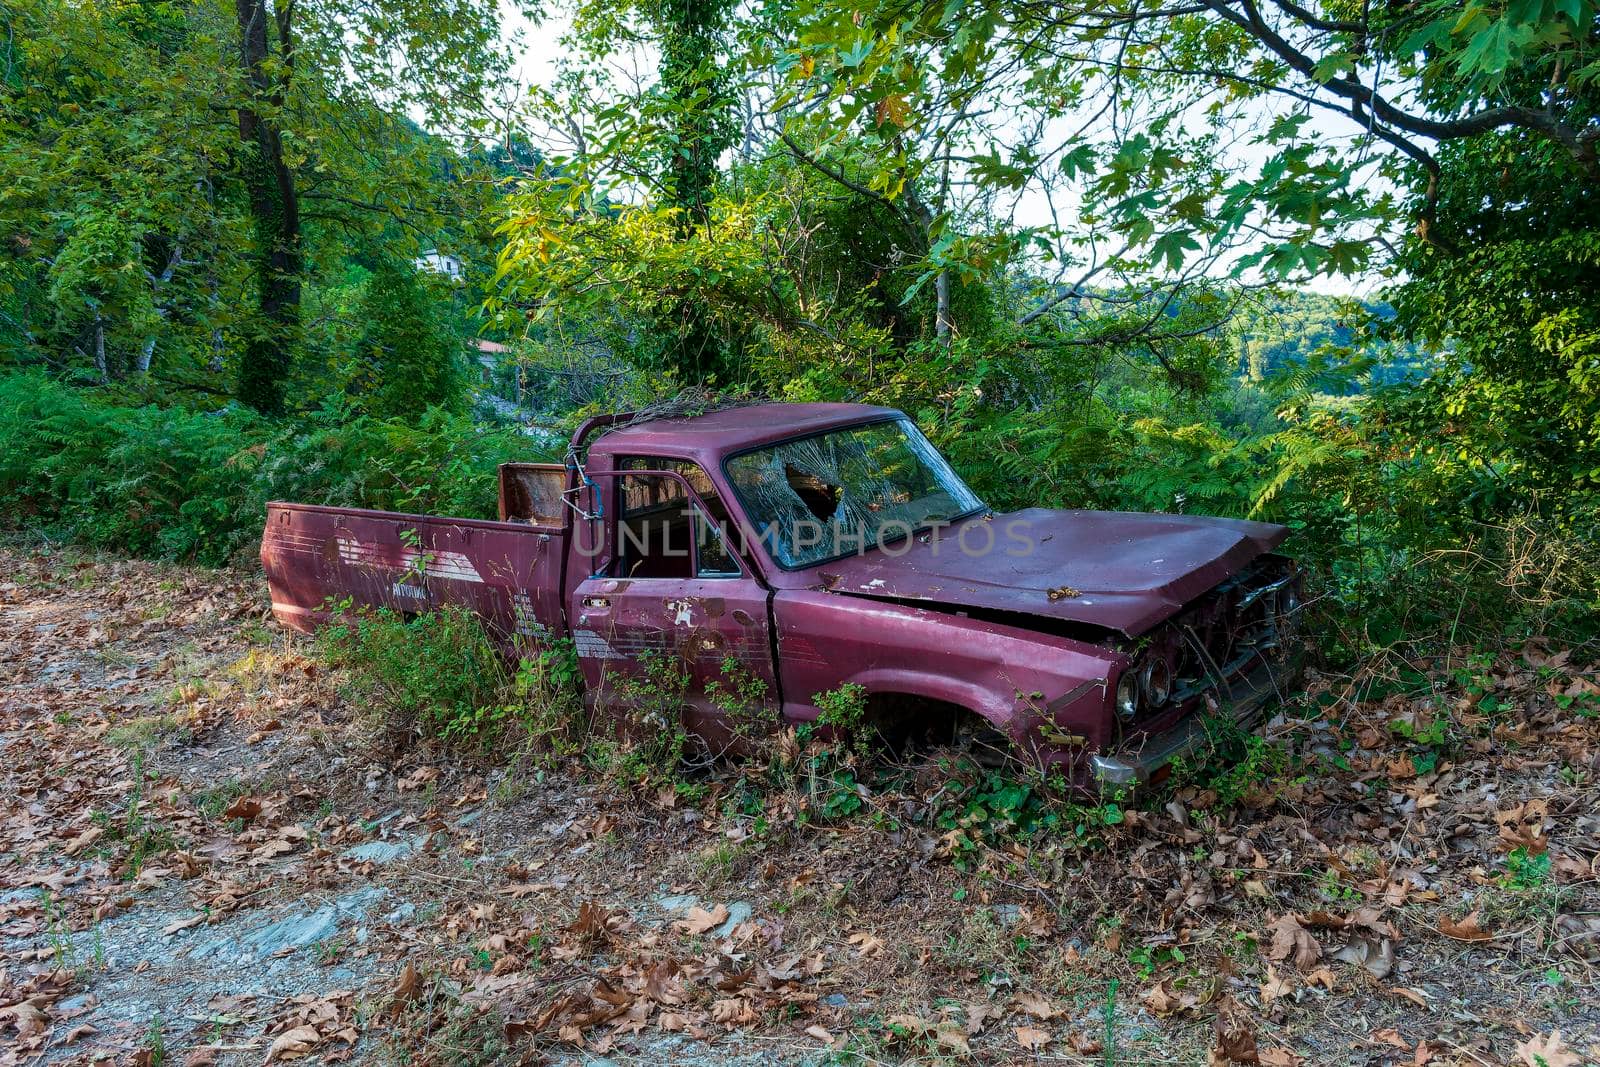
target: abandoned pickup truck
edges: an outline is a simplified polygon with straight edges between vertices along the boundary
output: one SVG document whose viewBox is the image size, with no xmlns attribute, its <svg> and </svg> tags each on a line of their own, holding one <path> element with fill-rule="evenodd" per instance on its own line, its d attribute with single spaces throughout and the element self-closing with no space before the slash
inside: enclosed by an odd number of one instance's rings
<svg viewBox="0 0 1600 1067">
<path fill-rule="evenodd" d="M 339 602 L 416 613 L 453 603 L 471 609 L 508 644 L 569 637 L 576 646 L 590 707 L 603 708 L 645 652 L 679 657 L 691 678 L 684 714 L 688 730 L 714 748 L 732 743 L 730 726 L 705 690 L 731 660 L 764 683 L 774 713 L 795 724 L 817 718 L 816 695 L 853 682 L 865 689 L 871 712 L 906 725 L 957 717 L 1007 736 L 1022 756 L 1084 788 L 1137 787 L 1164 777 L 1173 759 L 1201 745 L 1220 714 L 1249 728 L 1297 681 L 1300 572 L 1275 550 L 1288 534 L 1282 526 L 1198 516 L 1033 509 L 1001 514 L 986 507 L 907 417 L 893 409 L 847 404 L 758 404 L 677 417 L 601 416 L 576 429 L 564 464 L 506 464 L 500 470 L 500 522 L 270 503 L 261 550 L 276 618 L 296 629 L 312 631 Z"/>
</svg>

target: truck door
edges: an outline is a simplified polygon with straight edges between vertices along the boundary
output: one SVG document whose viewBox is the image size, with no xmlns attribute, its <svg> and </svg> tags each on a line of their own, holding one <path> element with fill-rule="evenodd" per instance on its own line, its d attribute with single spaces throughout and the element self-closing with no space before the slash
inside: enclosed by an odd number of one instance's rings
<svg viewBox="0 0 1600 1067">
<path fill-rule="evenodd" d="M 739 747 L 735 719 L 751 718 L 747 728 L 775 728 L 780 704 L 773 662 L 767 591 L 732 550 L 714 512 L 678 470 L 622 470 L 595 476 L 614 480 L 615 492 L 598 494 L 614 502 L 604 513 L 595 542 L 593 575 L 574 586 L 568 615 L 587 689 L 601 709 L 628 701 L 651 676 L 684 678 L 683 724 L 716 754 Z"/>
</svg>

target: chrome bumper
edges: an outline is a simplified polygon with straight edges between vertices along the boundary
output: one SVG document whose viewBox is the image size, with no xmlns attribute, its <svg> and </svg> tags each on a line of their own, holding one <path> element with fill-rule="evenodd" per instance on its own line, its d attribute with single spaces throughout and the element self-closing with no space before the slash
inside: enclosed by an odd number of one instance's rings
<svg viewBox="0 0 1600 1067">
<path fill-rule="evenodd" d="M 1304 669 L 1304 652 L 1296 652 L 1276 662 L 1265 661 L 1230 685 L 1227 697 L 1216 711 L 1209 711 L 1203 703 L 1167 731 L 1142 739 L 1137 746 L 1090 757 L 1091 774 L 1103 794 L 1109 795 L 1137 791 L 1177 757 L 1205 753 L 1214 748 L 1216 718 L 1227 715 L 1241 730 L 1252 730 L 1263 721 L 1268 710 L 1282 703 L 1298 685 Z"/>
</svg>

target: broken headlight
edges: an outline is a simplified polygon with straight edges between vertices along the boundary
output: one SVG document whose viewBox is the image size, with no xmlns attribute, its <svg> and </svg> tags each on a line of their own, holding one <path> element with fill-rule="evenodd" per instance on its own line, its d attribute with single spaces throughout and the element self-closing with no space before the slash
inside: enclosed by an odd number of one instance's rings
<svg viewBox="0 0 1600 1067">
<path fill-rule="evenodd" d="M 1116 692 L 1116 707 L 1119 714 L 1126 719 L 1133 719 L 1139 710 L 1140 698 L 1139 672 L 1130 668 L 1121 675 Z"/>
</svg>

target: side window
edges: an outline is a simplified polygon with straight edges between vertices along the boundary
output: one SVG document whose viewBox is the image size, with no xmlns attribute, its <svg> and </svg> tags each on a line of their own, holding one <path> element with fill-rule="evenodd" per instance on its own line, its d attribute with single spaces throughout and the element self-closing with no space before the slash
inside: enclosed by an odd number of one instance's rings
<svg viewBox="0 0 1600 1067">
<path fill-rule="evenodd" d="M 691 503 L 677 480 L 643 475 L 620 478 L 621 508 L 618 534 L 621 577 L 741 577 L 741 569 L 721 530 L 727 520 L 725 511 L 707 474 L 694 462 L 663 457 L 633 456 L 619 458 L 619 471 L 666 471 L 680 475 L 697 493 L 711 514 L 707 516 Z"/>
<path fill-rule="evenodd" d="M 726 577 L 735 578 L 743 576 L 740 566 L 727 545 L 724 533 L 715 523 L 708 521 L 697 507 L 695 511 L 698 557 L 697 576 L 703 578 Z"/>
</svg>

